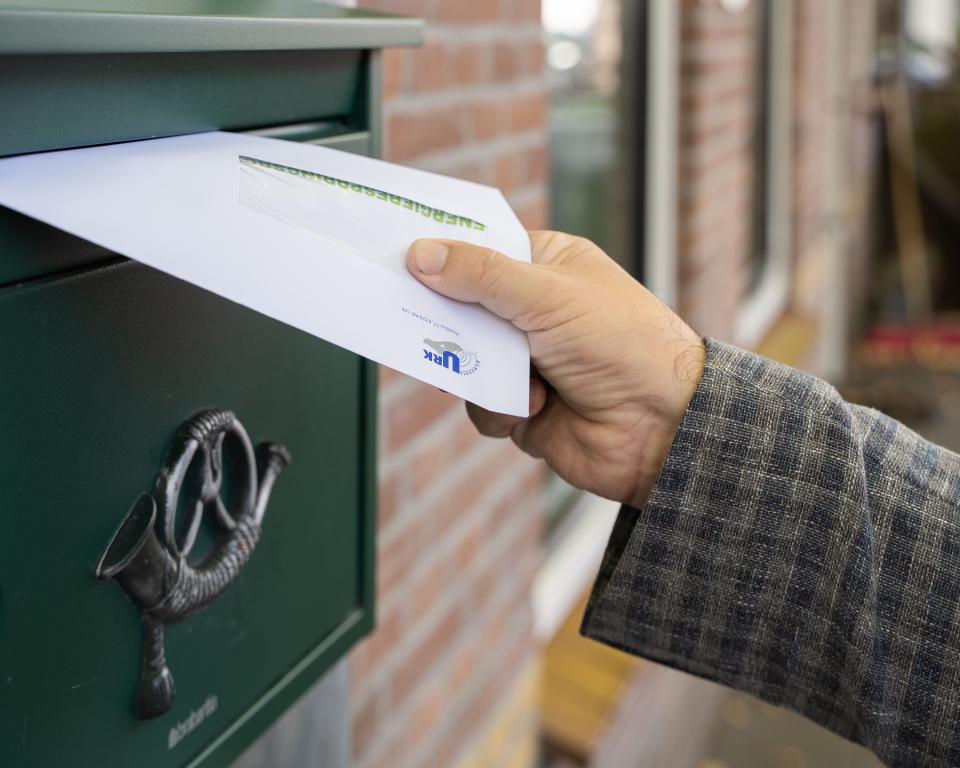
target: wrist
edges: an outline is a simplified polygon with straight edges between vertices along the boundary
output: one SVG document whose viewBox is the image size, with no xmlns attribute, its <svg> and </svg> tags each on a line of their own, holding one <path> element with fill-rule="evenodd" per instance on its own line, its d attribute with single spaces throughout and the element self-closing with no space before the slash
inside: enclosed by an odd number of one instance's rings
<svg viewBox="0 0 960 768">
<path fill-rule="evenodd" d="M 637 480 L 636 491 L 627 503 L 636 508 L 643 508 L 660 474 L 661 469 L 669 454 L 680 426 L 703 375 L 706 358 L 706 348 L 703 340 L 697 337 L 688 344 L 675 356 L 670 384 L 664 388 L 664 396 L 656 414 L 647 427 L 644 438 L 644 454 Z"/>
</svg>

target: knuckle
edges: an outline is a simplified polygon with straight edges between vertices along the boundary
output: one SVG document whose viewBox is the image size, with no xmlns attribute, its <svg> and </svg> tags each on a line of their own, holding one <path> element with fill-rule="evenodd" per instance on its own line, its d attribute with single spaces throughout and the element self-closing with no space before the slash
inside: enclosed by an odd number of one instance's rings
<svg viewBox="0 0 960 768">
<path fill-rule="evenodd" d="M 477 268 L 477 287 L 485 294 L 495 293 L 504 276 L 505 271 L 504 264 L 504 257 L 493 249 L 483 248 L 476 258 Z"/>
<path fill-rule="evenodd" d="M 529 429 L 529 422 L 519 425 L 511 431 L 510 436 L 515 445 L 522 451 L 533 458 L 538 459 L 543 459 L 543 453 L 535 432 L 537 431 Z"/>
<path fill-rule="evenodd" d="M 497 415 L 470 403 L 466 403 L 466 408 L 469 419 L 480 434 L 486 437 L 505 437 L 509 429 L 504 427 Z"/>
<path fill-rule="evenodd" d="M 563 237 L 568 245 L 580 248 L 591 248 L 596 247 L 594 242 L 583 236 L 563 233 Z"/>
</svg>

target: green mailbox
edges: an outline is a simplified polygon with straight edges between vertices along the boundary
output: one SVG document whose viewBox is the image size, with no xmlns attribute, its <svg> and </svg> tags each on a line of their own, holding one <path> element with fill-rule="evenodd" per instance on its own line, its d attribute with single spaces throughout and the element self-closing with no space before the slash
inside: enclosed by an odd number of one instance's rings
<svg viewBox="0 0 960 768">
<path fill-rule="evenodd" d="M 0 208 L 0 766 L 225 766 L 373 626 L 376 369 L 351 353 L 28 218 Z M 222 129 L 316 143 L 369 155 L 379 151 L 379 48 L 420 42 L 420 22 L 297 0 L 31 0 L 0 9 L 0 156 Z"/>
</svg>

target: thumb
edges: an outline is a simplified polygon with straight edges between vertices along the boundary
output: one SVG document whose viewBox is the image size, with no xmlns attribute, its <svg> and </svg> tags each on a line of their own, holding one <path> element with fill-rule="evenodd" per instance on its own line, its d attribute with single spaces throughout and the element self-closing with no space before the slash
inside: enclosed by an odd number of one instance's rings
<svg viewBox="0 0 960 768">
<path fill-rule="evenodd" d="M 407 265 L 412 274 L 426 286 L 443 295 L 456 300 L 480 304 L 501 317 L 511 321 L 519 315 L 540 309 L 548 293 L 546 289 L 554 276 L 549 272 L 535 265 L 512 259 L 492 249 L 460 241 L 421 239 L 413 243 L 407 253 Z"/>
</svg>

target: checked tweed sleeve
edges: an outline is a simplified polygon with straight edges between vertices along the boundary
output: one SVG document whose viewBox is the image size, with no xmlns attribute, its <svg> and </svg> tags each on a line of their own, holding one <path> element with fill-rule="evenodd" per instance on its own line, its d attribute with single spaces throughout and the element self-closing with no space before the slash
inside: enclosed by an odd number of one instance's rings
<svg viewBox="0 0 960 768">
<path fill-rule="evenodd" d="M 727 685 L 800 712 L 841 735 L 868 747 L 890 766 L 960 766 L 960 456 L 935 446 L 877 411 L 846 404 L 832 387 L 810 376 L 724 344 L 709 341 L 705 372 L 644 510 L 622 508 L 584 617 L 582 633 L 604 643 Z"/>
</svg>

